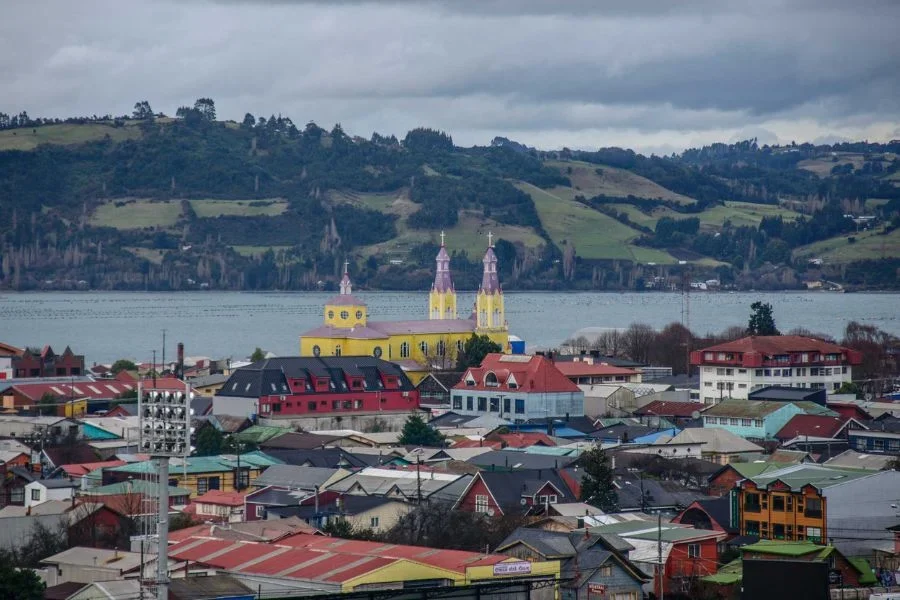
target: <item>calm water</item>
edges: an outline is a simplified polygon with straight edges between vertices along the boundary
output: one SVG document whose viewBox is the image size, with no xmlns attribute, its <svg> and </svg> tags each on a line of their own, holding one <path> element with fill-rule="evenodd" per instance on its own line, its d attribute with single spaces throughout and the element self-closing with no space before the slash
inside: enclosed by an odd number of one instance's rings
<svg viewBox="0 0 900 600">
<path fill-rule="evenodd" d="M 244 358 L 258 345 L 279 355 L 296 354 L 299 334 L 322 323 L 322 307 L 329 293 L 263 293 L 217 292 L 175 293 L 97 292 L 69 293 L 51 292 L 47 293 L 0 294 L 0 340 L 17 346 L 50 344 L 60 352 L 68 343 L 90 362 L 109 362 L 121 357 L 149 361 L 152 350 L 162 347 L 162 329 L 167 329 L 167 358 L 174 358 L 176 341 L 184 341 L 187 355 Z M 556 345 L 583 327 L 615 328 L 641 321 L 657 328 L 681 319 L 681 294 L 509 292 L 506 298 L 507 316 L 512 332 L 526 340 L 531 349 Z M 702 333 L 746 324 L 752 302 L 760 300 L 772 303 L 778 326 L 784 331 L 798 326 L 839 337 L 848 320 L 870 323 L 900 336 L 900 294 L 775 293 L 697 293 L 691 295 L 691 328 Z M 379 320 L 426 318 L 427 293 L 360 293 L 368 303 L 370 316 Z M 469 306 L 475 295 L 460 293 L 460 306 Z"/>
</svg>

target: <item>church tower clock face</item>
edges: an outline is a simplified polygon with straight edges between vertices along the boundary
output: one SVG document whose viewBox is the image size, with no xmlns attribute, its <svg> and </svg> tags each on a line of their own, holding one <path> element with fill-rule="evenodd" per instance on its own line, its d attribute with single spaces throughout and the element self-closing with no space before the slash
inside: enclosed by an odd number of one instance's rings
<svg viewBox="0 0 900 600">
<path fill-rule="evenodd" d="M 382 354 L 382 350 L 380 346 L 376 346 L 373 351 L 373 354 L 375 358 L 381 358 Z"/>
<path fill-rule="evenodd" d="M 313 354 L 315 357 L 319 357 L 321 353 L 321 349 L 319 345 L 314 345 L 312 349 Z"/>
</svg>

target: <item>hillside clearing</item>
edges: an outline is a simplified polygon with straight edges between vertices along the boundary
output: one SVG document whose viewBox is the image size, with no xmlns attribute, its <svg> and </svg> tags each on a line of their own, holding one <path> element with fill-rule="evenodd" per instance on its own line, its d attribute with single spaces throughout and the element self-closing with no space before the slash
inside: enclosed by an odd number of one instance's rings
<svg viewBox="0 0 900 600">
<path fill-rule="evenodd" d="M 817 242 L 797 248 L 793 254 L 795 258 L 819 258 L 827 263 L 838 264 L 851 262 L 859 260 L 900 257 L 900 228 L 886 235 L 880 234 L 881 229 L 872 231 L 866 231 L 855 234 L 846 234 Z M 848 240 L 851 236 L 856 238 L 856 242 L 851 244 Z"/>
<path fill-rule="evenodd" d="M 562 198 L 528 183 L 520 182 L 515 185 L 523 191 L 531 195 L 542 223 L 553 241 L 561 250 L 567 242 L 574 244 L 578 256 L 591 259 L 619 259 L 640 262 L 673 263 L 677 260 L 665 251 L 648 248 L 637 247 L 629 243 L 639 236 L 639 232 L 602 213 L 573 200 Z"/>
<path fill-rule="evenodd" d="M 161 264 L 165 255 L 165 251 L 163 250 L 138 247 L 125 247 L 124 249 L 129 252 L 140 258 L 157 265 Z"/>
<path fill-rule="evenodd" d="M 279 198 L 261 200 L 220 200 L 202 199 L 189 201 L 192 208 L 199 218 L 213 218 L 221 216 L 276 216 L 284 213 L 287 208 L 287 201 Z"/>
<path fill-rule="evenodd" d="M 108 135 L 113 142 L 119 142 L 129 139 L 136 139 L 142 136 L 141 130 L 135 125 L 126 123 L 124 127 L 114 127 L 108 124 L 100 123 L 90 123 L 88 124 L 70 124 L 48 125 L 32 128 L 21 128 L 4 130 L 0 131 L 0 151 L 7 150 L 31 150 L 42 144 L 48 143 L 52 144 L 69 145 L 83 143 L 102 139 Z"/>
<path fill-rule="evenodd" d="M 862 167 L 864 159 L 862 154 L 852 153 L 840 153 L 833 156 L 825 156 L 817 158 L 804 160 L 797 163 L 797 167 L 811 172 L 821 178 L 830 176 L 831 172 L 834 167 L 848 164 L 852 164 L 854 169 L 858 169 Z"/>
<path fill-rule="evenodd" d="M 623 169 L 578 161 L 548 161 L 544 164 L 550 167 L 559 169 L 561 173 L 568 176 L 574 187 L 559 187 L 549 190 L 553 195 L 570 200 L 579 194 L 587 198 L 599 195 L 618 197 L 632 196 L 642 198 L 669 200 L 682 204 L 692 204 L 694 199 L 671 191 L 648 179 Z"/>
<path fill-rule="evenodd" d="M 721 205 L 711 206 L 701 213 L 694 215 L 679 215 L 682 219 L 694 216 L 699 217 L 702 227 L 720 230 L 728 219 L 734 227 L 745 226 L 757 227 L 764 217 L 780 216 L 785 220 L 793 220 L 799 217 L 800 213 L 775 205 L 750 203 L 746 202 L 728 201 Z"/>
<path fill-rule="evenodd" d="M 90 225 L 97 227 L 112 227 L 118 229 L 137 229 L 152 227 L 163 229 L 173 227 L 182 215 L 181 203 L 177 201 L 157 201 L 146 199 L 116 199 L 100 206 L 96 209 L 90 219 Z"/>
</svg>

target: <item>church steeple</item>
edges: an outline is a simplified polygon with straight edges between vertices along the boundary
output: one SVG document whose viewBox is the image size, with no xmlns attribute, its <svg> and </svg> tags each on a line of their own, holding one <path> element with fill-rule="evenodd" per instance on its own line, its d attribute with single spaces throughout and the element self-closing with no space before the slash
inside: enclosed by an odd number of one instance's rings
<svg viewBox="0 0 900 600">
<path fill-rule="evenodd" d="M 457 319 L 456 304 L 456 295 L 450 272 L 450 257 L 446 250 L 445 243 L 445 233 L 441 231 L 441 245 L 436 258 L 436 269 L 434 282 L 429 297 L 429 318 L 433 320 L 452 319 Z"/>
<path fill-rule="evenodd" d="M 483 259 L 483 275 L 481 284 L 476 297 L 476 310 L 477 328 L 482 329 L 497 329 L 506 327 L 502 289 L 499 282 L 499 276 L 497 268 L 497 258 L 494 251 L 493 234 L 489 232 L 488 237 L 489 244 Z"/>
<path fill-rule="evenodd" d="M 340 283 L 340 295 L 352 295 L 352 286 L 349 275 L 349 261 L 345 261 L 344 266 L 344 271 L 342 279 Z"/>
</svg>

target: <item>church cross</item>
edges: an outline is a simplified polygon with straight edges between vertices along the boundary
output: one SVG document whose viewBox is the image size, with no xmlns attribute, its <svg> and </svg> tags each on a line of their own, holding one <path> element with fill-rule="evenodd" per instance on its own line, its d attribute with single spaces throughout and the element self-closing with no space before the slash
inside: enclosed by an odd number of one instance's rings
<svg viewBox="0 0 900 600">
<path fill-rule="evenodd" d="M 441 236 L 441 246 L 444 246 L 445 244 L 445 233 L 442 229 L 440 236 Z"/>
<path fill-rule="evenodd" d="M 493 244 L 492 239 L 493 235 L 492 232 L 489 231 L 488 235 L 489 241 L 489 247 L 493 247 Z"/>
<path fill-rule="evenodd" d="M 346 261 L 345 259 L 344 268 L 345 266 L 344 273 L 344 274 L 348 274 L 349 261 Z"/>
</svg>

